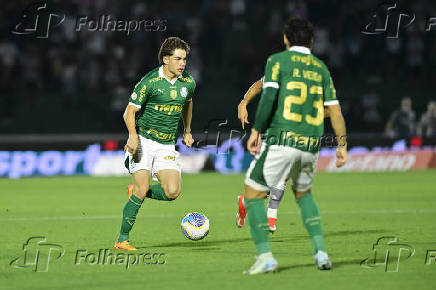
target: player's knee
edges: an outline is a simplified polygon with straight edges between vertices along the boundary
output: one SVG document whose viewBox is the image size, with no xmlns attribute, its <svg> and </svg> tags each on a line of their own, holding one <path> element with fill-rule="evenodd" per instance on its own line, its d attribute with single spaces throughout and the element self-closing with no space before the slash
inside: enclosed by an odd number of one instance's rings
<svg viewBox="0 0 436 290">
<path fill-rule="evenodd" d="M 147 193 L 149 189 L 149 186 L 144 184 L 135 184 L 133 189 L 133 193 L 138 197 L 142 199 L 144 199 L 145 198 Z"/>
<path fill-rule="evenodd" d="M 170 200 L 174 200 L 175 199 L 179 196 L 181 192 L 181 187 L 176 184 L 167 184 L 162 186 L 166 195 Z"/>
</svg>

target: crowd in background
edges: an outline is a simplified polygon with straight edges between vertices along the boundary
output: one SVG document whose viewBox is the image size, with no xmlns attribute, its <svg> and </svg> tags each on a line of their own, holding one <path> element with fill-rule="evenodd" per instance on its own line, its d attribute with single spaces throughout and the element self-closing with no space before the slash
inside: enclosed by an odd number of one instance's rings
<svg viewBox="0 0 436 290">
<path fill-rule="evenodd" d="M 401 101 L 400 107 L 392 113 L 386 124 L 385 129 L 386 135 L 396 138 L 409 138 L 416 135 L 423 136 L 436 136 L 436 101 L 430 101 L 427 106 L 427 110 L 422 114 L 419 120 L 416 120 L 416 114 L 412 107 L 412 99 L 406 95 Z"/>
<path fill-rule="evenodd" d="M 387 118 L 405 94 L 410 96 L 410 103 L 417 104 L 420 118 L 408 117 L 413 124 L 410 134 L 435 135 L 435 103 L 426 104 L 436 98 L 431 87 L 436 80 L 434 69 L 436 65 L 436 31 L 425 32 L 425 21 L 430 16 L 436 16 L 436 5 L 430 1 L 398 2 L 402 8 L 415 13 L 417 19 L 397 38 L 362 34 L 361 29 L 371 18 L 373 11 L 377 6 L 377 1 L 302 0 L 254 1 L 243 0 L 159 1 L 72 0 L 68 1 L 52 1 L 48 4 L 66 15 L 65 20 L 57 27 L 51 27 L 48 39 L 37 39 L 29 35 L 15 35 L 10 32 L 23 18 L 23 10 L 32 1 L 7 1 L 0 12 L 0 132 L 58 132 L 63 130 L 107 132 L 117 132 L 123 130 L 120 114 L 124 109 L 133 86 L 148 71 L 158 65 L 156 54 L 164 37 L 176 35 L 187 40 L 191 47 L 187 68 L 197 81 L 197 96 L 194 119 L 205 119 L 214 112 L 220 112 L 220 117 L 236 118 L 236 105 L 249 85 L 262 76 L 267 55 L 283 49 L 282 26 L 285 19 L 291 15 L 308 18 L 317 27 L 313 52 L 326 62 L 331 71 L 350 132 L 382 132 L 387 121 L 386 133 L 390 135 L 402 134 L 396 131 L 401 114 Z M 82 15 L 96 19 L 101 15 L 109 15 L 114 19 L 163 20 L 166 26 L 165 31 L 157 32 L 138 31 L 127 34 L 121 31 L 75 31 L 77 19 Z M 53 118 L 63 127 L 55 127 Z M 192 124 L 198 130 L 203 125 Z M 44 124 L 38 127 L 32 121 Z"/>
</svg>

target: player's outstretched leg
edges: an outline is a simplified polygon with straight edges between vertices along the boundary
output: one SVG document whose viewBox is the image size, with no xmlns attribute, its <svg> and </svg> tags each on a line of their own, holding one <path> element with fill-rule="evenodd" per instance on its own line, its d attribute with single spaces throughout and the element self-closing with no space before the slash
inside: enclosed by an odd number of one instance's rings
<svg viewBox="0 0 436 290">
<path fill-rule="evenodd" d="M 128 199 L 123 209 L 123 215 L 120 232 L 119 236 L 114 245 L 114 249 L 119 250 L 135 250 L 137 249 L 129 244 L 129 234 L 136 220 L 137 213 L 143 202 L 143 200 L 138 197 L 134 194 L 131 194 Z"/>
<path fill-rule="evenodd" d="M 246 185 L 245 196 L 245 203 L 247 211 L 248 223 L 249 221 L 251 235 L 256 247 L 257 251 L 256 261 L 250 269 L 244 272 L 244 274 L 252 275 L 276 271 L 279 265 L 272 255 L 271 249 L 269 243 L 268 223 L 264 201 L 265 193 L 255 190 L 249 186 Z"/>
<path fill-rule="evenodd" d="M 313 244 L 313 252 L 315 256 L 315 261 L 317 266 L 319 270 L 330 270 L 332 266 L 328 256 L 325 248 L 322 230 L 320 214 L 316 203 L 310 191 L 310 190 L 304 193 L 296 193 L 296 200 L 300 208 L 302 220 L 305 227 L 311 237 Z"/>
<path fill-rule="evenodd" d="M 123 215 L 121 223 L 121 227 L 119 235 L 114 245 L 114 249 L 119 250 L 137 250 L 129 242 L 129 235 L 131 231 L 136 220 L 137 215 L 145 197 L 146 193 L 149 189 L 149 171 L 145 170 L 139 170 L 141 171 L 133 172 L 132 177 L 134 186 L 128 186 L 128 194 L 130 193 L 129 197 L 123 209 Z"/>
<path fill-rule="evenodd" d="M 133 193 L 129 198 L 124 207 L 123 212 L 123 217 L 121 225 L 120 233 L 115 243 L 114 248 L 117 250 L 136 250 L 136 248 L 130 245 L 128 239 L 129 241 L 129 234 L 136 220 L 136 217 L 140 207 L 141 207 L 143 201 L 135 195 Z"/>
<path fill-rule="evenodd" d="M 277 213 L 279 205 L 284 194 L 284 190 L 279 189 L 275 188 L 271 188 L 269 198 L 267 214 L 269 226 L 269 230 L 272 234 L 276 231 Z"/>
</svg>

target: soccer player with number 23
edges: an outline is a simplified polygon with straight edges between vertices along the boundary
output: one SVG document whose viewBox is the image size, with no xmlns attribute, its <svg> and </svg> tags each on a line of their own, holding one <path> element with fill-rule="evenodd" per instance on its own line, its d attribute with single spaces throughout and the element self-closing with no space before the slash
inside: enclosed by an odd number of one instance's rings
<svg viewBox="0 0 436 290">
<path fill-rule="evenodd" d="M 317 268 L 321 270 L 330 270 L 332 265 L 325 248 L 319 211 L 311 192 L 312 182 L 317 163 L 321 141 L 324 131 L 324 115 L 327 110 L 338 141 L 336 166 L 340 167 L 344 165 L 347 159 L 346 128 L 331 76 L 325 64 L 311 53 L 314 35 L 313 26 L 307 20 L 299 18 L 291 18 L 285 23 L 283 31 L 286 50 L 272 55 L 268 58 L 265 70 L 261 99 L 256 112 L 255 120 L 247 146 L 248 151 L 255 156 L 246 174 L 244 195 L 246 211 L 252 237 L 257 250 L 256 260 L 253 266 L 243 273 L 252 275 L 274 271 L 278 268 L 278 264 L 272 254 L 269 242 L 269 225 L 264 200 L 271 188 L 280 188 L 289 180 L 302 216 L 303 223 L 312 240 L 314 257 Z M 261 144 L 261 133 L 266 131 L 266 140 Z"/>
</svg>

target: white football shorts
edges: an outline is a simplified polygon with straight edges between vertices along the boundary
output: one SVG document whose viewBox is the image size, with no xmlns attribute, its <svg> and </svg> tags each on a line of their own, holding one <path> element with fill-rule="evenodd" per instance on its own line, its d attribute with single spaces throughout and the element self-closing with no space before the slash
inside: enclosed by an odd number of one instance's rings
<svg viewBox="0 0 436 290">
<path fill-rule="evenodd" d="M 304 192 L 312 187 L 313 176 L 316 170 L 319 152 L 317 153 L 306 152 L 289 146 L 273 145 L 268 145 L 264 142 L 261 147 L 261 151 L 255 157 L 252 161 L 245 177 L 245 184 L 256 190 L 263 191 L 270 191 L 270 187 L 284 190 L 288 179 L 291 183 L 292 189 L 296 192 Z"/>
<path fill-rule="evenodd" d="M 180 153 L 175 150 L 175 144 L 161 144 L 157 142 L 139 135 L 139 141 L 138 148 L 134 155 L 128 152 L 125 153 L 125 167 L 128 169 L 130 174 L 140 170 L 148 170 L 154 179 L 156 179 L 156 173 L 165 169 L 172 169 L 181 172 L 181 168 L 179 162 L 179 157 Z"/>
</svg>

